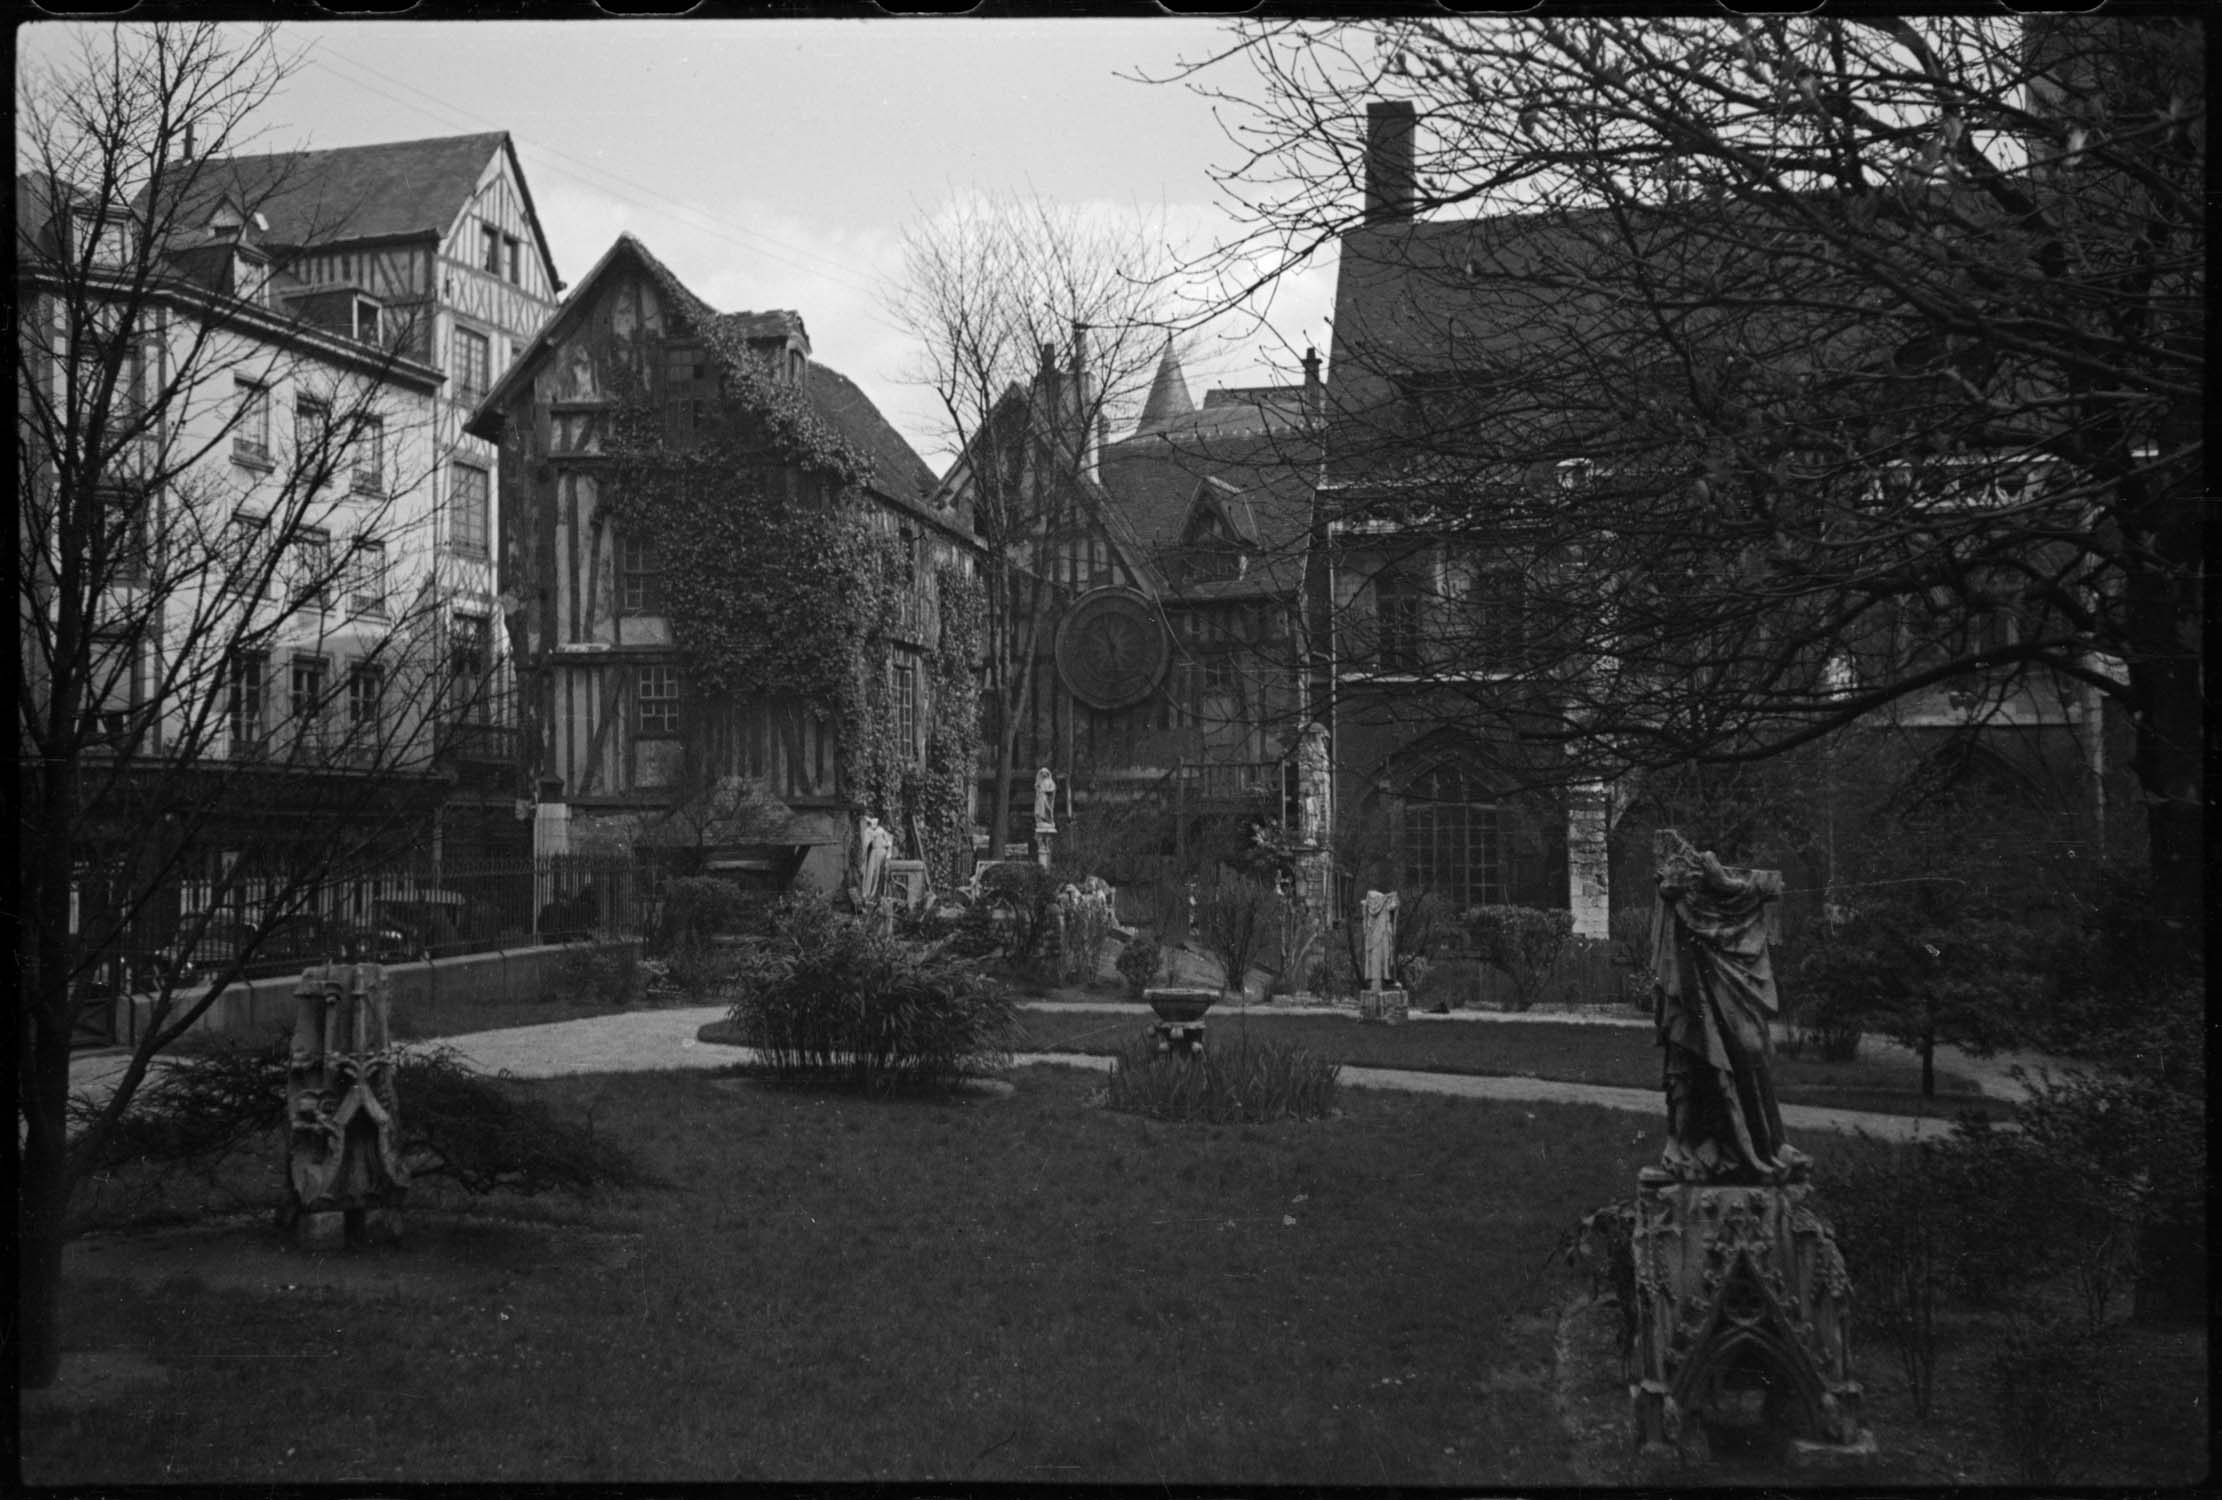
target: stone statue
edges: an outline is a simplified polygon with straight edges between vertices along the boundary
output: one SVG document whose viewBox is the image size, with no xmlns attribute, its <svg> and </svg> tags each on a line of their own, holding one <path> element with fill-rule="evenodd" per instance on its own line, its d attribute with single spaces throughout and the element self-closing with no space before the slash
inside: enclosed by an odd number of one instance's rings
<svg viewBox="0 0 2222 1500">
<path fill-rule="evenodd" d="M 398 1237 L 409 1175 L 401 1158 L 401 1133 L 389 1028 L 389 990 L 381 965 L 328 963 L 305 970 L 295 990 L 295 1018 L 287 1077 L 287 1174 L 290 1194 L 283 1217 L 305 1244 L 332 1245 L 351 1238 Z"/>
<path fill-rule="evenodd" d="M 1782 895 L 1780 872 L 1725 869 L 1711 852 L 1698 852 L 1670 830 L 1659 835 L 1652 966 L 1657 1036 L 1664 1050 L 1663 1077 L 1669 1113 L 1669 1139 L 1661 1165 L 1683 1180 L 1782 1182 L 1802 1174 L 1807 1159 L 1786 1143 L 1770 1075 L 1771 1022 L 1779 1007 L 1769 956 L 1767 905 Z"/>
<path fill-rule="evenodd" d="M 1033 821 L 1036 832 L 1056 832 L 1054 799 L 1057 785 L 1051 770 L 1045 766 L 1038 770 L 1035 782 L 1035 794 Z"/>
<path fill-rule="evenodd" d="M 1398 893 L 1370 890 L 1365 893 L 1362 905 L 1363 937 L 1363 978 L 1368 988 L 1377 992 L 1393 981 L 1395 948 L 1394 931 L 1399 902 Z"/>
<path fill-rule="evenodd" d="M 1295 759 L 1297 768 L 1299 825 L 1296 831 L 1298 842 L 1306 847 L 1326 843 L 1326 795 L 1331 777 L 1326 731 L 1323 725 L 1313 722 L 1302 731 L 1297 742 Z"/>
<path fill-rule="evenodd" d="M 876 816 L 865 814 L 859 826 L 859 864 L 856 902 L 860 909 L 867 909 L 879 900 L 885 871 L 893 846 L 893 835 Z"/>
</svg>

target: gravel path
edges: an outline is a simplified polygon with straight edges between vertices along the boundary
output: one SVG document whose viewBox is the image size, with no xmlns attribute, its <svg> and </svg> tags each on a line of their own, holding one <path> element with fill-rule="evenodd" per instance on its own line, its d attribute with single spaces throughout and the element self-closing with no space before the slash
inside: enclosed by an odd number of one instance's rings
<svg viewBox="0 0 2222 1500">
<path fill-rule="evenodd" d="M 726 1006 L 616 1012 L 588 1019 L 438 1038 L 473 1067 L 526 1079 L 594 1073 L 702 1070 L 729 1066 L 747 1057 L 743 1049 L 698 1041 L 699 1029 L 726 1016 Z M 1345 1066 L 1340 1079 L 1351 1086 L 1515 1102 L 1579 1103 L 1657 1116 L 1664 1108 L 1658 1091 L 1504 1076 L 1466 1075 Z M 1864 1131 L 1885 1139 L 1906 1140 L 1944 1132 L 1947 1122 L 1789 1104 L 1781 1106 L 1785 1125 L 1796 1130 Z M 1413 1024 L 1572 1022 L 1605 1025 L 1649 1025 L 1641 1016 L 1460 1012 L 1447 1016 L 1414 1016 Z M 2020 1089 L 2004 1072 L 2013 1058 L 1971 1059 L 1940 1049 L 1939 1064 L 1969 1075 L 1994 1097 L 2014 1097 Z M 120 1073 L 124 1062 L 118 1054 L 92 1054 L 72 1062 L 72 1087 L 96 1092 Z M 1027 1002 L 1026 1009 L 1142 1016 L 1149 1008 L 1136 1002 Z M 1020 1065 L 1049 1064 L 1108 1070 L 1109 1058 L 1074 1054 L 1018 1054 Z M 1348 1012 L 1275 1006 L 1272 1013 L 1344 1015 Z"/>
</svg>

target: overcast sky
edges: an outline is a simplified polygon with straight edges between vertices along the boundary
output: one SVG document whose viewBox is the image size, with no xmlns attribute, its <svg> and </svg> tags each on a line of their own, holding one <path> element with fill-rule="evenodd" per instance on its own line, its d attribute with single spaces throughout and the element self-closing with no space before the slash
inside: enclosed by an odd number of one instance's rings
<svg viewBox="0 0 2222 1500">
<path fill-rule="evenodd" d="M 966 189 L 1020 190 L 1113 211 L 1156 210 L 1194 245 L 1227 231 L 1209 169 L 1235 160 L 1210 104 L 1181 86 L 1134 83 L 1120 74 L 1162 75 L 1217 48 L 1221 23 L 1178 20 L 982 21 L 962 18 L 900 21 L 292 23 L 281 31 L 305 61 L 264 119 L 267 148 L 330 147 L 502 129 L 514 137 L 561 276 L 575 282 L 624 230 L 637 235 L 697 293 L 722 310 L 793 308 L 803 313 L 816 356 L 854 378 L 938 470 L 947 451 L 930 394 L 901 381 L 914 356 L 880 304 L 876 288 L 898 269 L 901 226 Z M 1189 348 L 1189 388 L 1293 380 L 1305 344 L 1326 348 L 1332 267 L 1316 267 L 1278 290 L 1267 329 L 1222 320 Z M 16 33 L 26 61 L 56 50 L 66 28 L 48 22 Z"/>
</svg>

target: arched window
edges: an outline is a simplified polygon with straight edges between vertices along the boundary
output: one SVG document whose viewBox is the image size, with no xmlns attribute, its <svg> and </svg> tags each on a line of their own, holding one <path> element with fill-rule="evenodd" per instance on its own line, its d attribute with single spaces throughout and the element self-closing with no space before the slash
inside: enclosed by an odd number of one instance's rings
<svg viewBox="0 0 2222 1500">
<path fill-rule="evenodd" d="M 1412 890 L 1432 890 L 1461 908 L 1506 902 L 1506 865 L 1503 811 L 1493 794 L 1480 780 L 1453 766 L 1436 767 L 1413 779 L 1404 789 L 1399 827 L 1399 859 L 1405 884 Z"/>
</svg>

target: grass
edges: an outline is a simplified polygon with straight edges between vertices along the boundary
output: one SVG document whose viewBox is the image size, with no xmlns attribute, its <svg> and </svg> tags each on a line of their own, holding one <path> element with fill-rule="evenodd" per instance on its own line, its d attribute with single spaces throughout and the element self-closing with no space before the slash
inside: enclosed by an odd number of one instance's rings
<svg viewBox="0 0 2222 1500">
<path fill-rule="evenodd" d="M 319 1281 L 320 1261 L 272 1245 L 217 1260 L 151 1247 L 125 1275 L 116 1241 L 71 1261 L 64 1321 L 71 1358 L 156 1370 L 155 1381 L 74 1403 L 27 1399 L 18 1429 L 23 1477 L 43 1485 L 773 1480 L 1538 1487 L 1582 1480 L 1552 1398 L 1555 1307 L 1578 1288 L 1545 1262 L 1577 1214 L 1626 1192 L 1660 1139 L 1618 1112 L 1357 1092 L 1339 1119 L 1264 1127 L 1171 1126 L 1094 1107 L 1101 1077 L 1055 1066 L 1018 1069 L 1012 1098 L 963 1104 L 865 1100 L 698 1075 L 604 1075 L 515 1086 L 561 1109 L 591 1112 L 668 1184 L 589 1203 L 500 1202 L 474 1231 L 419 1227 L 402 1247 L 348 1259 L 420 1268 L 414 1279 Z M 2087 1390 L 2085 1482 L 2178 1484 L 2205 1452 L 2203 1330 L 2123 1330 Z M 1853 1337 L 1885 1459 L 1876 1483 L 2008 1483 L 1980 1379 L 1984 1333 L 1957 1330 L 1941 1366 L 1939 1418 L 1917 1429 L 1902 1414 L 1890 1357 Z M 243 1201 L 273 1191 L 272 1154 L 233 1158 L 223 1173 Z M 1855 1472 L 1782 1477 L 1783 1483 L 1861 1483 Z M 1761 1482 L 1711 1470 L 1673 1484 Z M 1608 1427 L 1626 1408 L 1602 1370 Z"/>
<path fill-rule="evenodd" d="M 1209 1016 L 1211 1039 L 1222 1044 L 1247 1026 L 1256 1038 L 1300 1044 L 1329 1060 L 1347 1065 L 1484 1075 L 1519 1076 L 1656 1091 L 1660 1088 L 1660 1058 L 1650 1028 L 1539 1021 L 1501 1023 L 1416 1020 L 1402 1026 L 1361 1025 L 1342 1017 L 1274 1013 L 1268 1009 Z M 1827 1063 L 1776 1055 L 1773 1078 L 1780 1101 L 1889 1114 L 1946 1116 L 1976 1106 L 1997 1118 L 2011 1115 L 2012 1105 L 1983 1097 L 1964 1076 L 1939 1069 L 1937 1098 L 1924 1100 L 1918 1092 L 1918 1065 L 1892 1062 Z M 1147 1022 L 1142 1018 L 1075 1011 L 1023 1011 L 1019 1051 L 1114 1054 Z"/>
<path fill-rule="evenodd" d="M 569 1109 L 587 1108 L 677 1188 L 609 1199 L 594 1217 L 639 1234 L 637 1259 L 621 1270 L 586 1255 L 492 1265 L 416 1297 L 73 1279 L 65 1317 L 72 1349 L 139 1352 L 169 1370 L 163 1386 L 130 1396 L 133 1421 L 111 1410 L 28 1409 L 22 1432 L 25 1476 L 41 1484 L 768 1479 L 1542 1485 L 1570 1479 L 1550 1400 L 1552 1305 L 1566 1283 L 1544 1263 L 1565 1224 L 1625 1186 L 1660 1143 L 1611 1111 L 1376 1095 L 1335 1121 L 1256 1127 L 1175 1127 L 1090 1107 L 1102 1080 L 1072 1069 L 1026 1068 L 1010 1099 L 960 1105 L 864 1101 L 692 1076 L 609 1076 L 530 1085 Z"/>
</svg>

